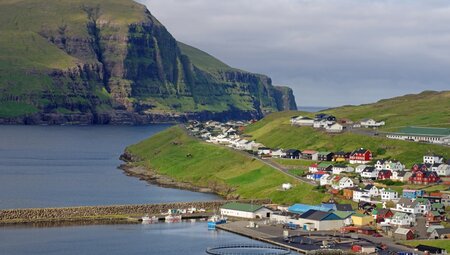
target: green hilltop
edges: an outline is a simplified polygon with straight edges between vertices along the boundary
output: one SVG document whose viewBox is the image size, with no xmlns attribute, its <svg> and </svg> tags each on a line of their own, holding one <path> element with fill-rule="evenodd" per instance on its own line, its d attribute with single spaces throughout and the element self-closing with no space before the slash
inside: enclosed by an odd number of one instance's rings
<svg viewBox="0 0 450 255">
<path fill-rule="evenodd" d="M 269 77 L 232 68 L 207 53 L 177 41 L 157 19 L 142 5 L 130 0 L 5 0 L 0 2 L 0 119 L 10 118 L 4 122 L 20 123 L 58 116 L 85 116 L 90 121 L 96 123 L 114 122 L 114 116 L 120 113 L 133 121 L 139 118 L 150 121 L 154 120 L 153 115 L 179 116 L 179 114 L 195 113 L 191 116 L 203 118 L 218 116 L 236 118 L 258 118 L 265 113 L 294 108 L 295 102 L 290 89 L 275 87 Z"/>
<path fill-rule="evenodd" d="M 292 126 L 290 122 L 291 117 L 300 115 L 314 117 L 314 113 L 287 111 L 288 112 L 273 113 L 246 128 L 245 134 L 269 147 L 278 148 L 284 148 L 310 149 L 326 151 L 350 151 L 362 147 L 370 149 L 377 158 L 390 158 L 400 160 L 408 166 L 421 161 L 423 155 L 427 153 L 443 154 L 446 158 L 450 158 L 450 149 L 443 146 L 388 139 L 380 136 L 379 137 L 369 136 L 348 132 L 341 134 L 329 134 L 311 127 L 300 127 Z M 449 126 L 450 118 L 450 91 L 442 92 L 424 92 L 417 95 L 408 95 L 391 99 L 382 100 L 376 103 L 358 106 L 347 106 L 321 111 L 328 114 L 332 114 L 340 118 L 348 118 L 354 121 L 369 118 L 386 121 L 386 126 L 383 130 L 395 130 L 402 127 L 411 125 L 420 126 L 445 127 Z"/>
<path fill-rule="evenodd" d="M 391 130 L 397 130 L 402 127 L 409 126 L 447 127 L 450 127 L 450 91 L 443 91 L 439 92 L 433 91 L 425 91 L 418 94 L 413 94 L 387 99 L 381 100 L 375 103 L 356 106 L 344 106 L 323 111 L 341 118 L 347 118 L 356 121 L 366 118 L 372 118 L 378 121 L 385 120 L 386 126 L 382 129 Z"/>
</svg>

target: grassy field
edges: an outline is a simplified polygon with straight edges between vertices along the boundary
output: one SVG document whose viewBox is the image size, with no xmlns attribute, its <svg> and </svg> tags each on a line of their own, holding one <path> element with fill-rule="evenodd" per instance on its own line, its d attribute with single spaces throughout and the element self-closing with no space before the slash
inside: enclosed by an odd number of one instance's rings
<svg viewBox="0 0 450 255">
<path fill-rule="evenodd" d="M 450 251 L 450 241 L 448 240 L 411 240 L 409 241 L 404 241 L 400 242 L 402 243 L 409 246 L 415 247 L 418 245 L 422 244 L 423 245 L 427 245 L 442 248 L 448 251 Z"/>
<path fill-rule="evenodd" d="M 290 117 L 297 115 L 306 115 L 301 112 L 282 112 L 269 115 L 265 118 L 247 127 L 245 133 L 258 142 L 260 142 L 269 147 L 289 149 L 293 148 L 302 150 L 309 149 L 328 151 L 337 151 L 342 150 L 347 151 L 351 151 L 361 147 L 367 148 L 371 150 L 377 158 L 389 158 L 399 160 L 409 168 L 415 163 L 421 162 L 423 154 L 432 153 L 440 154 L 447 158 L 450 158 L 450 148 L 442 146 L 387 139 L 380 137 L 372 137 L 350 133 L 338 134 L 330 134 L 308 127 L 295 127 L 290 125 Z"/>
<path fill-rule="evenodd" d="M 312 164 L 315 162 L 313 161 L 308 160 L 304 160 L 298 159 L 300 160 L 294 159 L 273 159 L 273 161 L 284 166 L 292 167 L 307 168 Z"/>
<path fill-rule="evenodd" d="M 297 202 L 317 204 L 328 197 L 324 194 L 313 190 L 313 186 L 299 182 L 292 178 L 260 162 L 228 148 L 205 143 L 188 136 L 180 127 L 176 126 L 168 129 L 152 137 L 137 144 L 128 147 L 126 150 L 139 157 L 142 161 L 135 163 L 152 169 L 179 181 L 189 182 L 202 187 L 221 187 L 223 195 L 227 195 L 225 190 L 234 195 L 238 194 L 242 198 L 271 198 L 274 202 L 287 204 Z M 280 191 L 281 185 L 288 182 L 296 186 L 288 191 Z"/>
<path fill-rule="evenodd" d="M 409 95 L 388 99 L 381 100 L 376 103 L 357 106 L 345 106 L 324 111 L 340 118 L 347 118 L 356 121 L 366 118 L 372 118 L 378 120 L 382 120 L 386 121 L 386 125 L 383 129 L 387 131 L 397 130 L 402 127 L 407 126 L 421 126 L 444 127 L 450 127 L 450 91 L 437 92 L 433 91 L 426 91 L 419 94 Z"/>
</svg>

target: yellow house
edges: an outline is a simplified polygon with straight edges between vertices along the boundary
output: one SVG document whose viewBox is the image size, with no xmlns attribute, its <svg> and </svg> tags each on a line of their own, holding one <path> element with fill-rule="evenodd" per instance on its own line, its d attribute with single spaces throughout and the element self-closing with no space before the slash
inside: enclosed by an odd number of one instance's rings
<svg viewBox="0 0 450 255">
<path fill-rule="evenodd" d="M 355 226 L 361 226 L 372 225 L 374 221 L 374 220 L 373 216 L 361 214 L 355 214 L 351 216 L 352 221 Z"/>
</svg>

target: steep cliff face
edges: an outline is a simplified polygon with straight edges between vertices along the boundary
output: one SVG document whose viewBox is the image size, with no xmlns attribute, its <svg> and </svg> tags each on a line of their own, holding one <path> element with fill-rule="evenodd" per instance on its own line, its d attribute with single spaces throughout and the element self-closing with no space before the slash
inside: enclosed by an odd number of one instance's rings
<svg viewBox="0 0 450 255">
<path fill-rule="evenodd" d="M 18 45 L 4 43 L 0 45 L 0 101 L 0 123 L 62 123 L 66 122 L 97 123 L 143 123 L 165 121 L 182 121 L 194 118 L 199 119 L 260 118 L 267 112 L 295 109 L 296 105 L 290 89 L 275 87 L 268 77 L 231 68 L 204 52 L 176 41 L 161 23 L 153 17 L 145 7 L 130 0 L 93 1 L 81 0 L 73 1 L 63 0 L 52 3 L 42 0 L 33 1 L 30 6 L 20 0 L 12 0 L 0 4 L 0 31 L 13 40 L 21 40 Z M 29 12 L 24 14 L 22 24 L 15 22 L 12 13 L 25 9 Z"/>
</svg>

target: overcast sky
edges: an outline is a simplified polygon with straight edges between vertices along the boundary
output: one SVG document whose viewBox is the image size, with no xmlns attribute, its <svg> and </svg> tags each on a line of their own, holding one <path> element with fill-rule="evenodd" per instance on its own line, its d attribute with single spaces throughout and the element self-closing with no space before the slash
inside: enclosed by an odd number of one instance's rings
<svg viewBox="0 0 450 255">
<path fill-rule="evenodd" d="M 215 56 L 231 66 L 254 72 L 262 73 L 271 77 L 274 84 L 290 86 L 294 91 L 298 105 L 307 106 L 334 106 L 346 104 L 357 104 L 373 102 L 379 99 L 427 90 L 450 90 L 450 1 L 444 0 L 253 0 L 138 0 L 146 5 L 154 16 L 159 19 L 178 40 L 199 48 Z"/>
</svg>

